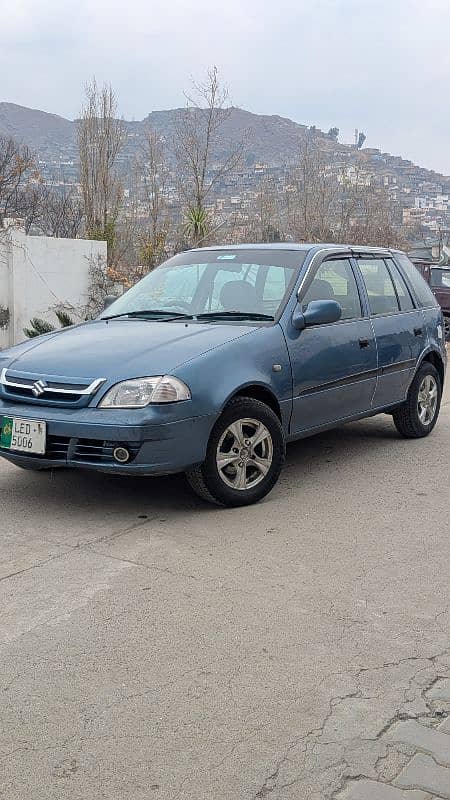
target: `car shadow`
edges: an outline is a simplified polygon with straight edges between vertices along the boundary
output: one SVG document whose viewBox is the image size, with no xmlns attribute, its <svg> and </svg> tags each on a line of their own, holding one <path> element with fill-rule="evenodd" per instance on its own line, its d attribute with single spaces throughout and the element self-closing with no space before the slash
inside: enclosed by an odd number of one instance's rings
<svg viewBox="0 0 450 800">
<path fill-rule="evenodd" d="M 92 471 L 57 469 L 51 472 L 30 472 L 12 468 L 8 473 L 6 492 L 19 493 L 26 492 L 29 504 L 46 509 L 63 509 L 66 513 L 70 505 L 80 511 L 84 509 L 95 516 L 106 511 L 110 514 L 132 511 L 134 517 L 144 519 L 149 515 L 170 513 L 179 515 L 188 511 L 215 512 L 217 508 L 203 501 L 192 492 L 183 475 L 156 477 L 114 475 Z M 342 426 L 288 445 L 285 469 L 294 470 L 298 475 L 298 481 L 313 462 L 315 467 L 330 469 L 330 463 L 342 463 L 343 457 L 355 463 L 355 474 L 360 468 L 360 458 L 367 454 L 390 449 L 394 440 L 401 441 L 388 416 L 382 416 Z"/>
</svg>

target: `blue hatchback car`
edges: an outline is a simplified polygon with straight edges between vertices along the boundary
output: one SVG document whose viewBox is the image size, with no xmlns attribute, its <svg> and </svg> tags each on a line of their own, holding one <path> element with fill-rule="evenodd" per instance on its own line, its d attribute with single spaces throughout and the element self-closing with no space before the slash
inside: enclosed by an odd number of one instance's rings
<svg viewBox="0 0 450 800">
<path fill-rule="evenodd" d="M 346 422 L 389 411 L 399 433 L 412 439 L 430 434 L 438 418 L 446 365 L 442 314 L 431 290 L 405 254 L 397 251 L 354 246 L 277 244 L 206 248 L 187 251 L 165 262 L 107 308 L 99 318 L 25 342 L 0 353 L 0 455 L 23 468 L 36 470 L 70 467 L 133 475 L 152 475 L 185 472 L 192 488 L 206 500 L 231 507 L 256 502 L 272 490 L 284 462 L 286 443 Z"/>
</svg>

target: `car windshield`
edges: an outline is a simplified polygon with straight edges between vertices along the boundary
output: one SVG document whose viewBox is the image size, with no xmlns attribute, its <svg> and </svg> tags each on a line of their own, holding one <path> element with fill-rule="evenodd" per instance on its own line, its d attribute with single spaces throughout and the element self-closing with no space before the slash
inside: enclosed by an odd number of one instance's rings
<svg viewBox="0 0 450 800">
<path fill-rule="evenodd" d="M 188 317 L 199 317 L 201 321 L 229 321 L 246 318 L 261 322 L 275 318 L 306 254 L 302 251 L 264 250 L 237 250 L 233 252 L 217 250 L 213 251 L 191 251 L 176 256 L 154 270 L 106 309 L 100 317 L 107 318 L 122 316 L 145 317 L 178 321 Z"/>
</svg>

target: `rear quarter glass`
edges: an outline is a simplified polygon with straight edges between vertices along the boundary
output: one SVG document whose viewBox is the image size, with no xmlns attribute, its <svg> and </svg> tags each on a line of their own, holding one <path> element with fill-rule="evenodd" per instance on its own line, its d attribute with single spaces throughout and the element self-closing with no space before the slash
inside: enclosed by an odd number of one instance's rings
<svg viewBox="0 0 450 800">
<path fill-rule="evenodd" d="M 415 297 L 418 303 L 422 307 L 433 307 L 439 305 L 432 291 L 420 272 L 405 254 L 396 252 L 395 259 L 400 266 Z"/>
</svg>

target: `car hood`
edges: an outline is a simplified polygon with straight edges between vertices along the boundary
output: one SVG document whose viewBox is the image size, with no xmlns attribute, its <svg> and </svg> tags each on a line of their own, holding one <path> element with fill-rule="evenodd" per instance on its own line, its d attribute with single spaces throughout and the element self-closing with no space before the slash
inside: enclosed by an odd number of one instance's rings
<svg viewBox="0 0 450 800">
<path fill-rule="evenodd" d="M 175 368 L 208 351 L 251 332 L 255 328 L 249 325 L 167 322 L 161 322 L 124 318 L 115 320 L 97 320 L 69 328 L 31 340 L 0 354 L 0 365 L 16 371 L 40 375 L 115 380 L 171 373 Z"/>
</svg>

